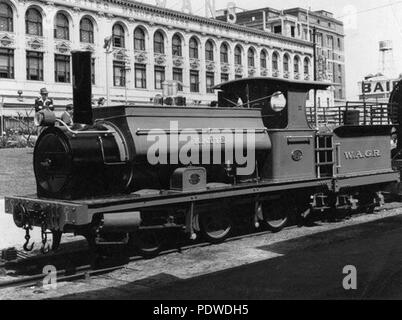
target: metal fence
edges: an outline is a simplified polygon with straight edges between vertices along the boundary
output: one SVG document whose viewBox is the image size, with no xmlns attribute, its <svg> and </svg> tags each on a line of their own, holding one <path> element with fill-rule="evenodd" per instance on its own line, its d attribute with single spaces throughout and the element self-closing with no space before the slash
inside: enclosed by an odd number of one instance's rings
<svg viewBox="0 0 402 320">
<path fill-rule="evenodd" d="M 368 125 L 398 125 L 398 106 L 388 103 L 373 103 L 351 102 L 347 102 L 346 105 L 326 108 L 320 107 L 317 108 L 317 116 L 316 118 L 314 106 L 307 108 L 307 119 L 312 126 L 315 126 L 316 122 L 319 126 L 322 125 L 357 125 L 361 126 Z"/>
<path fill-rule="evenodd" d="M 0 132 L 9 132 L 11 131 L 26 134 L 28 130 L 32 131 L 33 123 L 34 120 L 33 117 L 26 117 L 18 118 L 7 116 L 3 117 L 3 123 L 2 125 L 0 120 Z M 23 125 L 21 121 L 25 122 L 24 123 Z M 29 128 L 28 126 L 29 123 Z"/>
</svg>

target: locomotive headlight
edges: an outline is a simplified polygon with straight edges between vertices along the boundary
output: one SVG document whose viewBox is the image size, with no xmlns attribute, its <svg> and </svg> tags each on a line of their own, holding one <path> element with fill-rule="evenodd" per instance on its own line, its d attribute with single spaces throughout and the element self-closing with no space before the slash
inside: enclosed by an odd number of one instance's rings
<svg viewBox="0 0 402 320">
<path fill-rule="evenodd" d="M 54 126 L 56 122 L 56 117 L 55 113 L 49 110 L 42 110 L 38 112 L 37 112 L 34 118 L 34 122 L 35 126 L 39 127 L 40 126 Z"/>
<path fill-rule="evenodd" d="M 281 112 L 286 107 L 287 101 L 287 100 L 284 94 L 283 93 L 278 91 L 279 92 L 274 93 L 271 98 L 271 108 L 276 112 Z"/>
</svg>

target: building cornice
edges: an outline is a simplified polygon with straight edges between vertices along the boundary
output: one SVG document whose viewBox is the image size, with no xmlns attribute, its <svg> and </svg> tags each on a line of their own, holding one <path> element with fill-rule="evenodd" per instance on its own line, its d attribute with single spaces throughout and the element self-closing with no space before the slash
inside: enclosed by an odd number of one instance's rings
<svg viewBox="0 0 402 320">
<path fill-rule="evenodd" d="M 284 13 L 297 12 L 301 12 L 310 16 L 315 16 L 313 17 L 324 19 L 328 21 L 330 21 L 342 26 L 344 25 L 343 21 L 339 20 L 335 18 L 326 16 L 321 14 L 316 11 L 311 11 L 303 8 L 297 7 L 296 8 L 292 8 L 284 10 Z"/>
<path fill-rule="evenodd" d="M 185 13 L 170 9 L 158 7 L 153 5 L 141 3 L 136 1 L 126 0 L 102 0 L 103 3 L 108 3 L 130 8 L 136 11 L 142 11 L 146 13 L 163 15 L 169 17 L 201 24 L 206 24 L 228 30 L 250 34 L 257 36 L 279 40 L 312 48 L 313 44 L 304 40 L 291 38 L 265 31 L 249 27 L 233 24 L 215 19 L 198 16 Z M 66 1 L 62 5 L 66 7 L 77 7 L 77 3 L 74 4 Z M 46 4 L 49 0 L 36 0 Z M 123 14 L 121 17 L 126 18 Z"/>
</svg>

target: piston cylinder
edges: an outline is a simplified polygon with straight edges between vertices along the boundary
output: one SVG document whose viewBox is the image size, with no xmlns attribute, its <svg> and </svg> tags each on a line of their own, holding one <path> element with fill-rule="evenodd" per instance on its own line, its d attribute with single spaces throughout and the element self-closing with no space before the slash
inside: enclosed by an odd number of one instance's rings
<svg viewBox="0 0 402 320">
<path fill-rule="evenodd" d="M 130 232 L 139 227 L 142 221 L 140 212 L 136 211 L 134 212 L 112 213 L 107 213 L 103 215 L 103 219 L 102 232 L 109 233 L 119 233 Z"/>
</svg>

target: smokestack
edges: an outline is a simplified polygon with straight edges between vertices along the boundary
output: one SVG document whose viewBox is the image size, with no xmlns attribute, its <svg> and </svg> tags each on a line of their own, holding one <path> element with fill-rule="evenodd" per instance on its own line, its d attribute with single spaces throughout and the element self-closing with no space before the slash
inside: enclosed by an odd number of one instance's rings
<svg viewBox="0 0 402 320">
<path fill-rule="evenodd" d="M 74 123 L 91 125 L 93 124 L 92 103 L 92 90 L 91 67 L 91 51 L 73 51 L 72 54 L 73 89 L 73 98 L 74 110 L 73 119 Z"/>
</svg>

